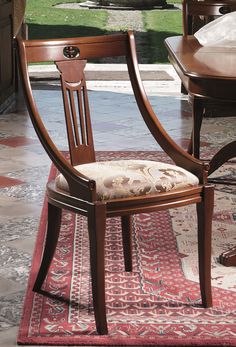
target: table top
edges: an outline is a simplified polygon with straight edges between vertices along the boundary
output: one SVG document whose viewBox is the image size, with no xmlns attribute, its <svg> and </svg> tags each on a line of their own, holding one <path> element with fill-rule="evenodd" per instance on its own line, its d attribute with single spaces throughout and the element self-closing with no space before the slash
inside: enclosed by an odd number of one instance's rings
<svg viewBox="0 0 236 347">
<path fill-rule="evenodd" d="M 179 69 L 183 72 L 184 75 L 190 78 L 228 80 L 236 81 L 236 47 L 202 47 L 194 36 L 177 36 L 173 37 L 169 37 L 164 41 L 168 51 L 170 60 L 173 65 L 177 64 Z"/>
</svg>

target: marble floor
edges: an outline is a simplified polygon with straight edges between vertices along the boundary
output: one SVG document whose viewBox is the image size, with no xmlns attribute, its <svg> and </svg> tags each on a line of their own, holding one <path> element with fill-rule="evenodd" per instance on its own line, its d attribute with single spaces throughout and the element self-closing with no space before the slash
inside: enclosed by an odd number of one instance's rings
<svg viewBox="0 0 236 347">
<path fill-rule="evenodd" d="M 50 166 L 50 162 L 38 141 L 23 103 L 19 103 L 18 112 L 0 115 L 0 240 L 0 346 L 11 347 L 16 345 L 16 338 L 34 245 L 35 237 L 37 230 Z M 91 108 L 96 150 L 160 150 L 149 134 L 138 112 L 133 98 L 130 92 L 130 85 L 125 81 L 97 81 L 88 81 L 89 92 L 91 99 Z M 171 79 L 158 81 L 145 81 L 144 84 L 152 105 L 169 134 L 182 146 L 186 148 L 191 130 L 191 110 L 186 96 L 180 94 L 180 81 L 170 65 L 159 65 L 159 69 L 167 72 Z M 35 97 L 39 104 L 39 108 L 52 136 L 59 147 L 65 150 L 66 144 L 64 138 L 62 105 L 59 101 L 60 93 L 56 82 L 51 81 L 49 84 L 35 83 L 34 88 Z M 204 152 L 213 151 L 236 137 L 236 117 L 225 117 L 223 111 L 220 117 L 204 119 L 201 142 Z M 56 111 L 52 104 L 53 98 L 56 102 Z"/>
</svg>

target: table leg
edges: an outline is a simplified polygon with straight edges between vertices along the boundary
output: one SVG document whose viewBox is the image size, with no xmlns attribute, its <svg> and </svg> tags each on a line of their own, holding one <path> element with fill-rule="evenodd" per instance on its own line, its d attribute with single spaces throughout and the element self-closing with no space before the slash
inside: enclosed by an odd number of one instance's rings
<svg viewBox="0 0 236 347">
<path fill-rule="evenodd" d="M 193 124 L 191 138 L 188 149 L 188 153 L 193 155 L 195 158 L 199 158 L 200 154 L 200 133 L 202 122 L 204 111 L 204 103 L 203 99 L 192 96 L 190 100 L 190 101 L 192 105 L 192 112 Z"/>
</svg>

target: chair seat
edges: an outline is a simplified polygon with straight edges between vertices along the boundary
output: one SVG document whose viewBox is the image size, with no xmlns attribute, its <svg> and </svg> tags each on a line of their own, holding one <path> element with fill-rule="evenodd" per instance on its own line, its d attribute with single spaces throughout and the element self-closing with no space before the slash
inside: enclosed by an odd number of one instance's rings
<svg viewBox="0 0 236 347">
<path fill-rule="evenodd" d="M 125 198 L 144 195 L 153 194 L 191 187 L 198 185 L 199 181 L 197 177 L 184 169 L 177 166 L 160 162 L 141 160 L 120 160 L 116 161 L 110 161 L 96 162 L 75 166 L 76 170 L 90 179 L 96 181 L 97 199 L 102 200 Z M 56 186 L 60 189 L 67 191 L 69 191 L 69 187 L 67 182 L 62 174 L 59 174 L 56 179 Z"/>
</svg>

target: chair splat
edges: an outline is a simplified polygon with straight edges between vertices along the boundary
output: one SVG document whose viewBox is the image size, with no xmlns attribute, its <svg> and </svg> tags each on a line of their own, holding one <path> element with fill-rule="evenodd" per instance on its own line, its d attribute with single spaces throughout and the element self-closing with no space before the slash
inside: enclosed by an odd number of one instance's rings
<svg viewBox="0 0 236 347">
<path fill-rule="evenodd" d="M 56 62 L 56 65 L 61 74 L 61 82 L 64 105 L 65 114 L 71 161 L 72 165 L 76 165 L 95 161 L 95 156 L 92 133 L 90 114 L 84 69 L 86 65 L 86 60 L 69 60 L 63 61 Z"/>
</svg>

